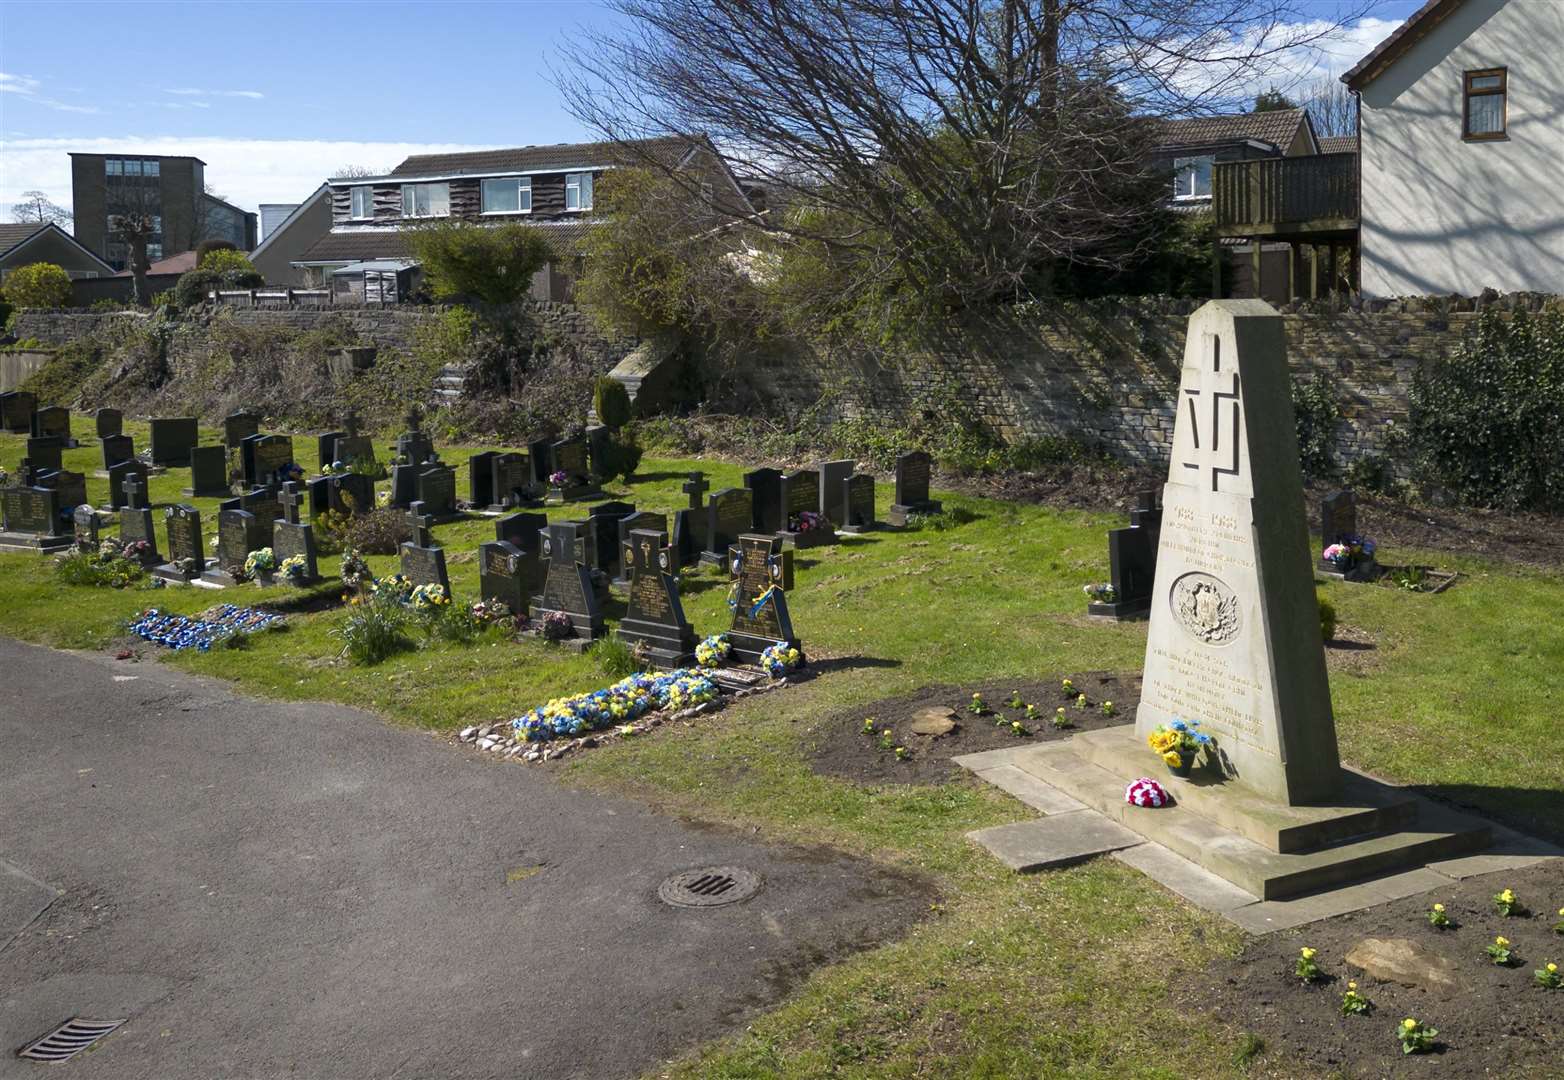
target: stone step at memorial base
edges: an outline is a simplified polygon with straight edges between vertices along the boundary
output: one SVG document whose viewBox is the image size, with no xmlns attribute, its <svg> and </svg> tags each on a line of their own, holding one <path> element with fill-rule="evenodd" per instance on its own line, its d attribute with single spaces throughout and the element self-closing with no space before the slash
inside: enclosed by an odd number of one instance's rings
<svg viewBox="0 0 1564 1080">
<path fill-rule="evenodd" d="M 1493 839 L 1487 822 L 1348 771 L 1341 805 L 1329 807 L 1286 807 L 1268 803 L 1234 785 L 1184 781 L 1166 774 L 1150 750 L 1128 757 L 1133 727 L 1118 727 L 1027 750 L 1013 757 L 1014 766 L 1147 839 L 1152 840 L 1262 900 L 1279 900 L 1483 850 Z M 1153 776 L 1173 794 L 1175 803 L 1159 808 L 1137 807 L 1125 802 L 1125 787 L 1139 776 Z M 1323 839 L 1321 844 L 1300 849 L 1300 843 Z M 1275 846 L 1255 840 L 1255 835 L 1272 840 Z"/>
<path fill-rule="evenodd" d="M 70 534 L 58 536 L 49 536 L 23 532 L 0 531 L 0 551 L 34 552 L 41 554 L 53 554 L 64 550 L 74 545 L 74 536 Z"/>
</svg>

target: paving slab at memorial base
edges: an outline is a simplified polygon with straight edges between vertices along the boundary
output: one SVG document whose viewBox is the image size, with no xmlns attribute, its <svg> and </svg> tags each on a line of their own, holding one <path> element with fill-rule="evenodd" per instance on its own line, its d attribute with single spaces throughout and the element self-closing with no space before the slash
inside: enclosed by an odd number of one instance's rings
<svg viewBox="0 0 1564 1080">
<path fill-rule="evenodd" d="M 1480 853 L 1442 860 L 1278 900 L 1266 900 L 1162 844 L 1149 840 L 1140 829 L 1131 830 L 1039 776 L 1036 758 L 1067 750 L 1057 744 L 1046 747 L 1025 746 L 956 757 L 954 762 L 1047 816 L 968 834 L 1013 870 L 1028 872 L 1077 861 L 1098 854 L 1108 854 L 1141 871 L 1195 905 L 1223 916 L 1254 935 L 1269 934 L 1460 884 L 1461 879 L 1524 870 L 1543 864 L 1555 866 L 1564 849 L 1499 826 L 1491 826 L 1492 844 Z M 1172 815 L 1179 807 L 1143 810 L 1144 815 Z M 1251 841 L 1230 837 L 1222 843 L 1255 846 Z M 1430 813 L 1454 813 L 1433 803 Z M 1117 799 L 1122 805 L 1123 787 L 1118 787 Z"/>
</svg>

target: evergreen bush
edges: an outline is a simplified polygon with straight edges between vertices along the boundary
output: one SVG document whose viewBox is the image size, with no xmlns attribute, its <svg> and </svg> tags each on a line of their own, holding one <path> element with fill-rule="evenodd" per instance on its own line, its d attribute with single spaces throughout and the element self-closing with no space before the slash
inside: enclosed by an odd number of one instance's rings
<svg viewBox="0 0 1564 1080">
<path fill-rule="evenodd" d="M 1307 380 L 1294 375 L 1290 384 L 1300 462 L 1304 478 L 1310 481 L 1329 479 L 1337 474 L 1338 470 L 1334 457 L 1335 432 L 1341 417 L 1339 401 L 1341 392 L 1339 381 L 1328 373 L 1317 373 Z"/>
<path fill-rule="evenodd" d="M 66 270 L 54 264 L 41 262 L 25 265 L 11 271 L 0 288 L 9 304 L 18 308 L 59 308 L 69 306 L 72 294 L 71 282 Z"/>
</svg>

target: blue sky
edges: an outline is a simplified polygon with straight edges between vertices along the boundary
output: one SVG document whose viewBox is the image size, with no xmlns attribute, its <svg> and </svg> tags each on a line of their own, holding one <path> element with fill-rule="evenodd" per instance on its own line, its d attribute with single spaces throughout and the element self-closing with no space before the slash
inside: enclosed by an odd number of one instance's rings
<svg viewBox="0 0 1564 1080">
<path fill-rule="evenodd" d="M 423 0 L 417 3 L 364 0 L 253 3 L 113 2 L 3 0 L 0 4 L 0 218 L 22 190 L 41 188 L 62 205 L 70 205 L 68 151 L 192 154 L 206 160 L 208 182 L 241 206 L 298 201 L 341 165 L 389 167 L 408 154 L 430 150 L 572 141 L 589 137 L 564 108 L 547 69 L 560 43 L 583 28 L 612 29 L 617 16 L 595 0 Z M 1349 65 L 1417 6 L 1417 0 L 1380 0 L 1325 62 L 1338 71 Z M 1318 0 L 1319 17 L 1333 17 L 1340 0 Z"/>
</svg>

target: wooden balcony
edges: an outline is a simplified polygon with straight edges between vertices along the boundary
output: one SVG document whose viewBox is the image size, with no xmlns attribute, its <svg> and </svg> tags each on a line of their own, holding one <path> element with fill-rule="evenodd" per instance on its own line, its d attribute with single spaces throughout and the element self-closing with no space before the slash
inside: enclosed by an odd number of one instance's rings
<svg viewBox="0 0 1564 1080">
<path fill-rule="evenodd" d="M 1348 239 L 1358 229 L 1358 154 L 1339 153 L 1215 163 L 1212 180 L 1213 209 L 1217 234 L 1223 237 L 1273 238 L 1307 242 L 1325 242 Z"/>
</svg>

